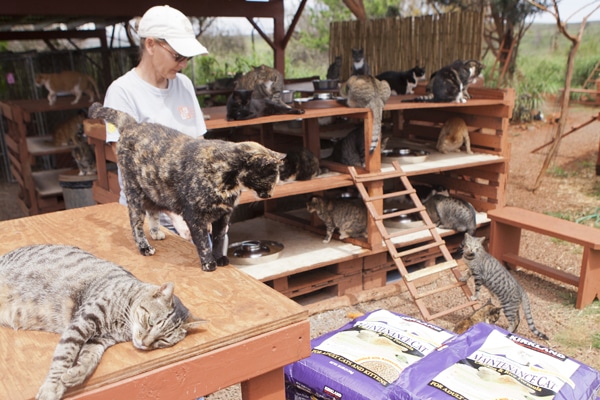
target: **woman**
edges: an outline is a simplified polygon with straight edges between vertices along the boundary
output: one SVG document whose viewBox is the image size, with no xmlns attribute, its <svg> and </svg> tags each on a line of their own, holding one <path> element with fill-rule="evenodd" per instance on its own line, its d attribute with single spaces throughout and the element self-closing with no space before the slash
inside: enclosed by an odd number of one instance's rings
<svg viewBox="0 0 600 400">
<path fill-rule="evenodd" d="M 206 49 L 196 38 L 190 21 L 183 13 L 169 6 L 155 6 L 146 11 L 139 22 L 138 33 L 140 40 L 140 61 L 137 66 L 113 82 L 109 87 L 105 97 L 104 106 L 128 113 L 139 122 L 159 123 L 196 138 L 206 134 L 206 125 L 191 80 L 180 72 L 193 56 L 207 53 Z M 106 140 L 116 151 L 116 143 L 120 134 L 114 125 L 107 124 Z M 173 221 L 176 229 L 185 238 L 190 233 L 180 217 Z M 119 203 L 126 205 L 126 200 L 119 171 L 119 183 L 121 187 Z M 161 215 L 161 223 L 169 228 L 169 221 Z"/>
</svg>

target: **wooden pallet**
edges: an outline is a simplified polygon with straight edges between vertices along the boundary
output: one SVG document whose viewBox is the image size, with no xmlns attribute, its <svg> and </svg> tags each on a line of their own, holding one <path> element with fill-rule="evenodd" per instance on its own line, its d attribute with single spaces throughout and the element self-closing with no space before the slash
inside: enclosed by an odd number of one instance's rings
<svg viewBox="0 0 600 400">
<path fill-rule="evenodd" d="M 424 319 L 429 321 L 457 311 L 467 307 L 472 307 L 478 303 L 470 300 L 471 292 L 467 285 L 459 280 L 461 274 L 457 264 L 431 220 L 408 178 L 398 163 L 393 161 L 393 171 L 362 174 L 358 174 L 354 167 L 349 167 L 349 171 L 356 186 L 386 246 L 389 253 L 401 276 Z M 442 310 L 431 313 L 427 303 L 427 297 L 434 296 L 459 288 L 465 296 L 465 301 Z M 423 226 L 402 230 L 391 235 L 384 224 L 384 220 L 399 216 L 403 214 L 417 214 L 424 223 Z M 387 179 L 400 179 L 402 190 L 382 194 L 370 195 L 364 183 L 380 181 Z M 428 239 L 416 245 L 406 248 L 397 249 L 392 240 L 396 237 L 419 231 L 428 232 Z M 383 199 L 401 198 L 408 195 L 413 204 L 413 208 L 385 214 L 381 212 Z M 430 259 L 432 253 L 439 253 L 443 261 L 409 272 L 407 266 L 411 259 L 425 255 L 423 260 Z M 432 276 L 441 277 L 449 274 L 451 281 L 425 291 L 419 290 L 419 281 L 426 279 L 430 280 Z"/>
</svg>

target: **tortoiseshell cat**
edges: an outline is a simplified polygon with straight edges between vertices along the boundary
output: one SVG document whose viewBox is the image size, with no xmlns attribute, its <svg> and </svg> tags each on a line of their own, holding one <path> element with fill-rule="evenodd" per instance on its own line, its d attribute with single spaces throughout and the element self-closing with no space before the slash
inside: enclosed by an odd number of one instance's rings
<svg viewBox="0 0 600 400">
<path fill-rule="evenodd" d="M 389 84 L 385 81 L 381 81 L 369 75 L 353 75 L 342 86 L 341 94 L 347 98 L 347 104 L 349 107 L 370 108 L 373 114 L 372 140 L 370 145 L 369 152 L 373 153 L 378 144 L 381 133 L 383 110 L 385 103 L 389 99 L 391 92 Z"/>
<path fill-rule="evenodd" d="M 317 196 L 312 196 L 307 203 L 307 210 L 311 213 L 316 213 L 325 224 L 327 233 L 322 243 L 329 243 L 335 230 L 338 229 L 340 239 L 344 239 L 348 237 L 367 237 L 367 228 L 368 212 L 365 205 L 361 200 L 351 199 L 327 199 Z"/>
<path fill-rule="evenodd" d="M 466 318 L 458 322 L 455 326 L 453 330 L 455 333 L 459 334 L 463 333 L 469 329 L 476 324 L 481 322 L 489 324 L 495 324 L 499 320 L 502 307 L 496 307 L 489 298 L 487 303 Z"/>
<path fill-rule="evenodd" d="M 290 180 L 295 180 L 300 181 L 309 180 L 317 176 L 322 172 L 323 172 L 319 165 L 319 159 L 311 152 L 305 148 L 301 148 L 303 149 L 290 151 L 286 154 L 279 171 L 281 181 Z"/>
<path fill-rule="evenodd" d="M 77 136 L 79 132 L 83 132 L 83 122 L 87 117 L 87 116 L 84 110 L 80 110 L 74 115 L 58 123 L 51 133 L 52 139 L 52 144 L 55 146 L 65 146 L 73 144 L 77 141 Z"/>
<path fill-rule="evenodd" d="M 425 75 L 426 71 L 424 67 L 417 66 L 407 71 L 386 71 L 376 76 L 377 79 L 387 81 L 392 91 L 397 95 L 412 94 L 419 81 L 426 79 Z"/>
<path fill-rule="evenodd" d="M 363 126 L 359 126 L 351 131 L 341 139 L 334 143 L 332 155 L 330 157 L 331 160 L 345 165 L 363 167 L 365 164 L 365 149 L 364 130 Z"/>
<path fill-rule="evenodd" d="M 226 113 L 227 120 L 245 120 L 263 116 L 285 114 L 303 114 L 306 110 L 298 108 L 294 108 L 284 103 L 267 98 L 261 99 L 252 97 L 253 90 L 235 90 L 229 96 L 226 104 L 227 114 Z"/>
<path fill-rule="evenodd" d="M 56 101 L 57 93 L 67 92 L 75 95 L 75 99 L 70 104 L 75 104 L 79 102 L 83 93 L 88 94 L 90 104 L 97 98 L 100 98 L 99 90 L 94 79 L 89 75 L 76 71 L 63 71 L 59 73 L 40 73 L 35 75 L 35 83 L 37 87 L 45 86 L 48 91 L 48 97 L 49 105 L 52 106 Z"/>
<path fill-rule="evenodd" d="M 83 124 L 78 131 L 74 141 L 74 147 L 71 152 L 73 157 L 75 160 L 79 170 L 79 176 L 91 175 L 95 175 L 97 172 L 95 157 L 95 153 L 92 145 L 87 142 L 87 138 L 83 129 Z"/>
<path fill-rule="evenodd" d="M 471 299 L 477 301 L 482 284 L 499 299 L 505 316 L 509 322 L 508 331 L 515 332 L 520 322 L 519 311 L 522 305 L 528 326 L 535 335 L 548 341 L 548 337 L 537 329 L 534 323 L 527 294 L 512 274 L 495 258 L 486 251 L 483 245 L 485 237 L 475 237 L 466 232 L 462 245 L 463 258 L 469 269 L 467 275 L 460 280 L 466 282 L 472 275 L 475 283 L 475 292 Z"/>
<path fill-rule="evenodd" d="M 352 63 L 352 67 L 351 76 L 356 75 L 371 75 L 371 70 L 366 60 L 363 47 L 359 49 L 351 48 Z"/>
<path fill-rule="evenodd" d="M 459 152 L 464 142 L 466 153 L 472 154 L 469 131 L 465 121 L 461 118 L 457 117 L 452 117 L 445 122 L 440 132 L 436 146 L 437 150 L 444 154 L 451 152 Z"/>
<path fill-rule="evenodd" d="M 141 350 L 148 350 L 173 346 L 184 338 L 188 331 L 202 326 L 209 322 L 193 316 L 174 293 L 173 282 L 157 285 L 141 282 L 121 266 L 99 258 L 76 247 L 64 245 L 33 245 L 16 249 L 0 257 L 0 325 L 14 329 L 47 331 L 62 334 L 54 353 L 49 371 L 35 398 L 41 400 L 62 398 L 67 388 L 81 384 L 95 370 L 107 348 L 117 343 L 131 341 L 134 347 Z"/>
<path fill-rule="evenodd" d="M 203 271 L 214 271 L 218 265 L 228 265 L 229 259 L 223 254 L 224 238 L 229 227 L 231 214 L 237 203 L 243 187 L 253 190 L 262 199 L 269 198 L 279 178 L 279 169 L 284 155 L 270 150 L 255 142 L 243 142 L 237 143 L 218 140 L 195 139 L 162 125 L 153 123 L 138 123 L 130 115 L 93 103 L 88 114 L 93 118 L 102 118 L 116 126 L 121 133 L 117 146 L 117 157 L 129 210 L 130 221 L 134 238 L 142 255 L 152 255 L 156 250 L 149 244 L 143 229 L 144 219 L 147 211 L 149 216 L 150 236 L 157 241 L 165 238 L 164 232 L 160 230 L 159 211 L 165 210 L 181 215 L 189 228 L 193 242 L 196 246 Z M 212 224 L 212 250 L 208 234 L 208 228 Z"/>
<path fill-rule="evenodd" d="M 485 66 L 480 62 L 476 60 L 470 60 L 466 61 L 460 60 L 456 60 L 451 64 L 443 67 L 439 70 L 433 73 L 427 87 L 427 95 L 417 97 L 414 99 L 405 99 L 404 102 L 448 102 L 465 103 L 470 96 L 467 90 L 470 84 L 474 83 L 481 73 Z"/>
<path fill-rule="evenodd" d="M 326 76 L 327 79 L 335 80 L 335 79 L 339 80 L 341 78 L 342 60 L 342 56 L 336 56 L 335 60 L 334 61 L 328 68 Z"/>
</svg>

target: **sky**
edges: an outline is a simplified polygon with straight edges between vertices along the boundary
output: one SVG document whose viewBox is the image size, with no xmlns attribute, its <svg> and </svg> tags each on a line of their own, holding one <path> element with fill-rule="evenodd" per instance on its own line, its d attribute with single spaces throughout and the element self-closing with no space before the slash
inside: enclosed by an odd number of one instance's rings
<svg viewBox="0 0 600 400">
<path fill-rule="evenodd" d="M 592 12 L 596 6 L 600 5 L 600 0 L 561 0 L 558 4 L 560 17 L 562 21 L 568 20 L 568 22 L 580 22 L 587 15 Z M 546 12 L 538 13 L 533 21 L 536 23 L 556 23 L 556 19 L 551 14 Z M 588 21 L 600 21 L 600 9 L 594 12 L 591 17 L 588 18 Z M 579 11 L 583 6 L 583 10 Z"/>
</svg>

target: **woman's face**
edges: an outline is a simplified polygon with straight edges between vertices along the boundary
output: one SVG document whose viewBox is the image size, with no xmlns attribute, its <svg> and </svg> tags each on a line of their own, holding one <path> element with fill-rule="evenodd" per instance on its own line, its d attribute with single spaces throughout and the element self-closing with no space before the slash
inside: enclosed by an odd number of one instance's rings
<svg viewBox="0 0 600 400">
<path fill-rule="evenodd" d="M 185 57 L 180 55 L 171 48 L 168 43 L 162 40 L 153 38 L 148 38 L 145 43 L 149 54 L 152 58 L 152 64 L 156 74 L 162 78 L 170 79 L 174 79 L 177 73 L 181 71 L 187 64 L 190 58 Z"/>
</svg>

